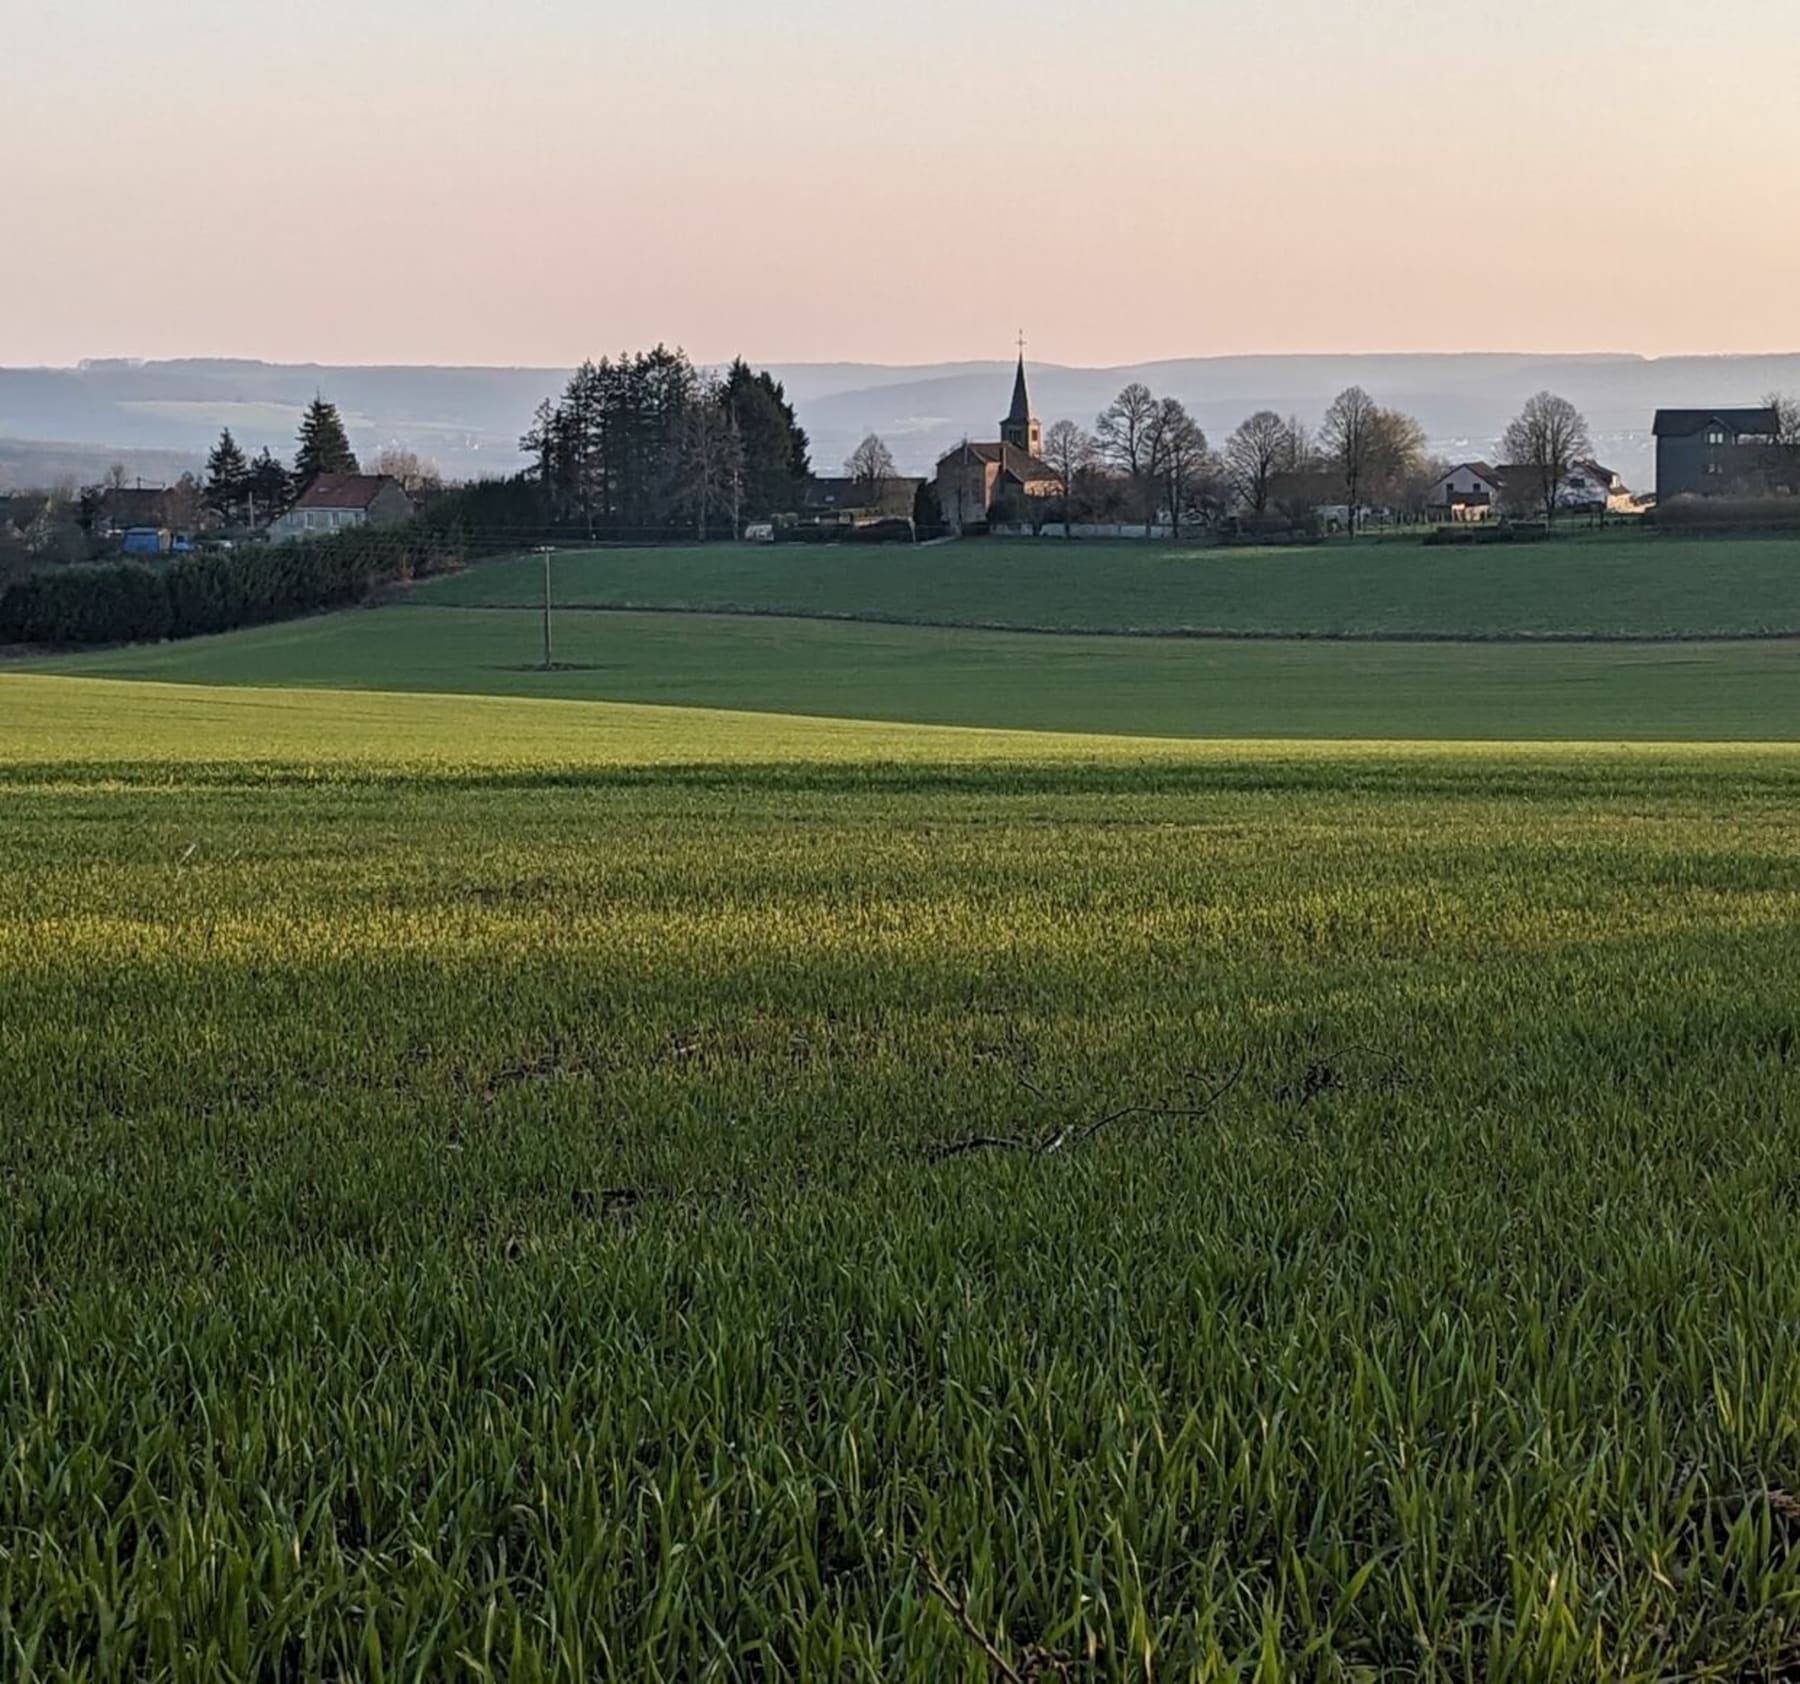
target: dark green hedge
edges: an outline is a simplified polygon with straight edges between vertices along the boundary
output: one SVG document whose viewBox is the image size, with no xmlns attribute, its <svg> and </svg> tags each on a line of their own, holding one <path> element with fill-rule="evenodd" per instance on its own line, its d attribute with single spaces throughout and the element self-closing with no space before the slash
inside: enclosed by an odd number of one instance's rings
<svg viewBox="0 0 1800 1684">
<path fill-rule="evenodd" d="M 14 582 L 0 594 L 0 641 L 71 645 L 150 641 L 218 632 L 355 603 L 379 585 L 454 566 L 463 556 L 460 534 L 437 523 L 415 522 L 400 527 L 351 531 L 294 543 L 195 553 L 158 566 L 129 562 L 54 568 Z"/>
</svg>

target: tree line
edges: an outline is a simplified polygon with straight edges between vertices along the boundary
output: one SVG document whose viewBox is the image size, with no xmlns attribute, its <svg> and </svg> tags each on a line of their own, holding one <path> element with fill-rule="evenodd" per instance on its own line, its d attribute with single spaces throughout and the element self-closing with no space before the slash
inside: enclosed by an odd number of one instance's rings
<svg viewBox="0 0 1800 1684">
<path fill-rule="evenodd" d="M 723 375 L 697 369 L 683 351 L 660 345 L 651 350 L 586 362 L 573 373 L 560 396 L 541 403 L 519 447 L 533 462 L 527 478 L 536 495 L 542 523 L 595 538 L 687 534 L 699 538 L 740 533 L 745 525 L 797 507 L 810 470 L 810 443 L 780 382 L 737 358 Z"/>
</svg>

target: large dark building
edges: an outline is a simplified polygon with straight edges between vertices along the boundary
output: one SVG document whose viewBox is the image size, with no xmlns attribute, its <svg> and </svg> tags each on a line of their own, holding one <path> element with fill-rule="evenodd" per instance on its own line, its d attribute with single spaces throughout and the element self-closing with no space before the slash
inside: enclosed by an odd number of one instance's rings
<svg viewBox="0 0 1800 1684">
<path fill-rule="evenodd" d="M 1780 416 L 1772 407 L 1658 410 L 1655 419 L 1658 501 L 1684 496 L 1763 496 L 1793 489 L 1800 467 L 1800 452 L 1780 442 Z"/>
</svg>

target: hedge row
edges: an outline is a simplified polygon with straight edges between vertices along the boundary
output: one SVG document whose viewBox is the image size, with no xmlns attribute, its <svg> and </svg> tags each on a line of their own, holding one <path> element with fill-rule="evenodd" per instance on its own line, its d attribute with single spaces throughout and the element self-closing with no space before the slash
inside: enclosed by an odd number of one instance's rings
<svg viewBox="0 0 1800 1684">
<path fill-rule="evenodd" d="M 1659 504 L 1647 518 L 1657 530 L 1691 533 L 1756 533 L 1789 534 L 1800 532 L 1800 497 L 1735 498 L 1682 496 Z"/>
<path fill-rule="evenodd" d="M 1433 527 L 1421 541 L 1428 547 L 1475 547 L 1491 545 L 1543 542 L 1551 536 L 1550 530 L 1542 524 L 1478 523 L 1460 523 Z"/>
<path fill-rule="evenodd" d="M 56 567 L 10 583 L 0 595 L 0 641 L 68 645 L 153 641 L 219 632 L 358 602 L 378 585 L 443 569 L 460 561 L 463 547 L 457 534 L 418 522 L 392 528 L 349 531 L 314 540 L 236 550 L 199 552 L 162 565 L 128 562 Z"/>
</svg>

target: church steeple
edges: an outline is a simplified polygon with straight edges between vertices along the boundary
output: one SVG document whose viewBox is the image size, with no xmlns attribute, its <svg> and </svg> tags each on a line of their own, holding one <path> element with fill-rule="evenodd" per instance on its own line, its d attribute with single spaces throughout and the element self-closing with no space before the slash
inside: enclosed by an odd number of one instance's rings
<svg viewBox="0 0 1800 1684">
<path fill-rule="evenodd" d="M 1031 412 L 1024 358 L 1024 342 L 1021 334 L 1019 356 L 1010 412 L 1001 425 L 1001 440 L 1006 443 L 1037 458 L 1041 448 L 1041 429 L 1038 420 Z"/>
</svg>

